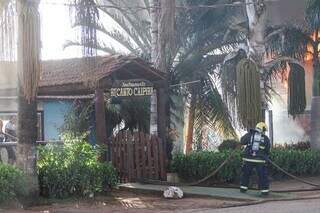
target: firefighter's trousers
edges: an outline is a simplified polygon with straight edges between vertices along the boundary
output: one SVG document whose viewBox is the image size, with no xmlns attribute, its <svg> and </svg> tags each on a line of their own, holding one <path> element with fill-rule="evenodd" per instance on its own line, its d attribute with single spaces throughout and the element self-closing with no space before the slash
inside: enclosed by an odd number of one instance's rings
<svg viewBox="0 0 320 213">
<path fill-rule="evenodd" d="M 249 183 L 251 174 L 252 174 L 253 169 L 255 169 L 258 175 L 259 180 L 258 184 L 259 186 L 259 190 L 263 193 L 268 193 L 269 191 L 269 186 L 268 173 L 267 164 L 262 162 L 251 162 L 244 160 L 243 162 L 241 179 L 240 180 L 240 188 L 243 192 L 244 191 L 248 190 Z"/>
</svg>

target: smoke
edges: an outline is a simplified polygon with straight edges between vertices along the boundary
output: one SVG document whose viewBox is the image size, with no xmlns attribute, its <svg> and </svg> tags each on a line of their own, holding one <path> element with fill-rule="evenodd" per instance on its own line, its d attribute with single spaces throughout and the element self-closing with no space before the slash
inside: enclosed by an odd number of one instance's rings
<svg viewBox="0 0 320 213">
<path fill-rule="evenodd" d="M 279 95 L 273 97 L 272 104 L 271 108 L 273 112 L 273 126 L 274 140 L 274 144 L 295 143 L 301 141 L 305 141 L 309 140 L 309 137 L 297 120 L 288 115 L 287 106 L 287 88 L 281 82 L 277 82 L 276 90 Z"/>
</svg>

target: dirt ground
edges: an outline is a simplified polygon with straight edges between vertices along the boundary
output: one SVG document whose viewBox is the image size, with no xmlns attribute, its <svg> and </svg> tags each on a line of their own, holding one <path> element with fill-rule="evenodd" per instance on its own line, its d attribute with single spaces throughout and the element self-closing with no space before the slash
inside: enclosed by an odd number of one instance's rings
<svg viewBox="0 0 320 213">
<path fill-rule="evenodd" d="M 216 200 L 212 198 L 188 197 L 178 200 L 168 200 L 159 195 L 143 194 L 138 194 L 130 192 L 114 191 L 111 196 L 102 197 L 98 197 L 93 200 L 83 200 L 56 202 L 49 205 L 29 208 L 25 210 L 17 208 L 11 209 L 13 208 L 1 209 L 0 207 L 0 212 L 11 213 L 90 213 L 105 213 L 128 212 L 132 213 L 167 212 L 171 212 L 184 210 L 216 208 L 241 203 L 237 201 Z"/>
<path fill-rule="evenodd" d="M 23 210 L 16 205 L 11 206 L 11 208 L 5 208 L 0 205 L 0 213 L 92 213 L 110 213 L 125 212 L 134 213 L 177 212 L 193 212 L 193 210 L 198 210 L 213 209 L 238 204 L 246 204 L 243 202 L 238 201 L 222 200 L 205 197 L 188 197 L 178 200 L 171 200 L 165 199 L 159 194 L 144 194 L 116 190 L 112 192 L 110 196 L 98 197 L 94 199 L 70 200 L 62 200 L 54 202 L 52 200 L 50 205 L 44 205 Z M 284 181 L 276 181 L 272 182 L 271 187 L 272 190 L 285 190 L 308 189 L 314 188 L 293 180 L 286 180 Z M 300 198 L 320 197 L 320 191 L 307 191 L 305 192 L 296 192 L 295 194 Z M 320 177 L 310 177 L 306 179 L 312 182 L 320 184 Z"/>
</svg>

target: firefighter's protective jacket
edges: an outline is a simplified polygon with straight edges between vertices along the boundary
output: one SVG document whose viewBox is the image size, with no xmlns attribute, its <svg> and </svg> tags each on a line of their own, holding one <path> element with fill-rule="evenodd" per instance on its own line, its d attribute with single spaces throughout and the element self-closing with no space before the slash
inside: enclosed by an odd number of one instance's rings
<svg viewBox="0 0 320 213">
<path fill-rule="evenodd" d="M 270 141 L 268 137 L 262 133 L 257 130 L 253 129 L 252 129 L 242 137 L 240 141 L 241 144 L 246 146 L 242 154 L 242 157 L 244 161 L 256 163 L 266 163 L 265 159 L 269 157 L 270 151 Z"/>
</svg>

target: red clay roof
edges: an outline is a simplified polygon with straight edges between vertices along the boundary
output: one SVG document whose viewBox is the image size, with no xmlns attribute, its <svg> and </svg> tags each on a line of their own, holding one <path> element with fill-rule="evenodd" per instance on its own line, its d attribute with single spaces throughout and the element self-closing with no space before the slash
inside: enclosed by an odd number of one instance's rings
<svg viewBox="0 0 320 213">
<path fill-rule="evenodd" d="M 114 55 L 110 56 L 102 57 L 97 57 L 95 63 L 95 67 L 90 69 L 87 62 L 82 58 L 56 60 L 44 61 L 42 64 L 42 73 L 40 79 L 40 87 L 56 86 L 69 84 L 84 83 L 95 83 L 104 78 L 110 76 L 114 73 L 120 78 L 128 78 L 136 76 L 138 78 L 144 79 L 151 81 L 165 80 L 165 73 L 159 71 L 151 67 L 149 63 L 146 62 L 140 58 L 133 56 L 127 56 Z"/>
</svg>

